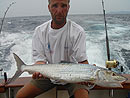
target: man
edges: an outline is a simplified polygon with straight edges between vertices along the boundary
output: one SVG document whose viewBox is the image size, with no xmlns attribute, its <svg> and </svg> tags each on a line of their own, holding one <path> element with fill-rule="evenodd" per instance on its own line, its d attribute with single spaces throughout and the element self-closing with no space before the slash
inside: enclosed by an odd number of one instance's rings
<svg viewBox="0 0 130 98">
<path fill-rule="evenodd" d="M 69 2 L 71 1 L 67 0 L 48 0 L 49 4 L 48 3 L 48 8 L 51 14 L 52 20 L 49 21 L 37 27 L 34 34 L 33 39 L 32 45 L 33 51 L 33 57 L 36 63 L 37 64 L 54 63 L 58 63 L 62 61 L 65 61 L 77 63 L 81 63 L 88 64 L 88 63 L 86 55 L 86 45 L 85 41 L 86 41 L 85 37 L 85 33 L 82 27 L 75 23 L 70 20 L 66 19 L 70 7 Z M 61 83 L 58 81 L 51 80 L 47 78 L 43 75 L 38 72 L 37 72 L 32 75 L 33 80 L 30 83 L 26 85 L 21 89 L 18 92 L 16 96 L 16 98 L 33 98 L 38 95 L 56 86 L 57 85 L 65 85 L 65 86 L 68 90 L 69 94 L 71 98 L 88 98 L 88 90 L 87 90 L 85 85 L 80 85 L 85 83 L 69 84 L 65 84 Z"/>
</svg>

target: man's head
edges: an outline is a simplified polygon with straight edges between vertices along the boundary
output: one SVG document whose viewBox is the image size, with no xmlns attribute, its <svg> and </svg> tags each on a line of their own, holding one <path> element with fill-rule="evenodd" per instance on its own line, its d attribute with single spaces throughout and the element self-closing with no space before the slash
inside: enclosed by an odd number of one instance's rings
<svg viewBox="0 0 130 98">
<path fill-rule="evenodd" d="M 64 25 L 66 23 L 66 19 L 70 6 L 69 4 L 70 0 L 48 0 L 49 4 L 48 3 L 48 8 L 50 12 L 52 17 L 52 21 L 54 25 Z"/>
<path fill-rule="evenodd" d="M 52 0 L 48 0 L 49 5 L 51 1 Z M 68 0 L 68 3 L 70 3 L 70 0 Z"/>
</svg>

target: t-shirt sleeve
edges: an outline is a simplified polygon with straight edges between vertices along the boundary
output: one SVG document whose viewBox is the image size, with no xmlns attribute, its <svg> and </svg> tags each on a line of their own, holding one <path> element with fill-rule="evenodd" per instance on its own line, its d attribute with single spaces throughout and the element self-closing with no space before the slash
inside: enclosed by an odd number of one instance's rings
<svg viewBox="0 0 130 98">
<path fill-rule="evenodd" d="M 41 32 L 40 28 L 37 27 L 35 30 L 32 40 L 32 55 L 34 62 L 41 61 L 42 61 L 46 62 L 46 58 L 44 50 L 44 46 L 42 42 L 41 41 L 39 35 L 40 37 Z"/>
<path fill-rule="evenodd" d="M 87 60 L 86 49 L 86 36 L 85 31 L 83 31 L 79 33 L 75 38 L 72 49 L 73 52 L 71 56 L 73 58 L 71 59 L 75 59 L 78 63 L 79 62 L 86 60 Z"/>
</svg>

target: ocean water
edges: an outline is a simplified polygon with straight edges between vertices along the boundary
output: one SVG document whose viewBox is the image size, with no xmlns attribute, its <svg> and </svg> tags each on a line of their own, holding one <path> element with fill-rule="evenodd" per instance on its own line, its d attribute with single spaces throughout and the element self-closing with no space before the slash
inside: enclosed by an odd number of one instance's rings
<svg viewBox="0 0 130 98">
<path fill-rule="evenodd" d="M 34 32 L 35 27 L 49 20 L 51 16 L 29 16 L 27 17 L 17 17 L 7 18 L 5 19 L 3 27 L 2 32 L 0 35 L 0 68 L 1 68 L 6 72 L 7 72 L 8 77 L 10 77 L 15 73 L 16 69 L 17 68 L 13 57 L 13 53 L 15 53 L 27 64 L 33 64 L 32 55 L 31 45 L 32 41 L 32 36 Z M 117 71 L 115 72 L 120 73 L 120 66 L 123 66 L 124 70 L 123 73 L 130 74 L 130 23 L 130 15 L 106 15 L 107 21 L 108 33 L 110 48 L 110 52 L 111 60 L 115 60 L 119 61 L 119 66 L 116 68 L 111 70 Z M 104 25 L 103 15 L 70 15 L 67 17 L 83 27 L 86 33 L 87 54 L 89 63 L 91 64 L 95 64 L 98 66 L 106 68 L 105 67 L 105 61 L 107 60 L 106 43 Z M 20 76 L 29 76 L 27 75 L 29 74 L 25 73 Z"/>
</svg>

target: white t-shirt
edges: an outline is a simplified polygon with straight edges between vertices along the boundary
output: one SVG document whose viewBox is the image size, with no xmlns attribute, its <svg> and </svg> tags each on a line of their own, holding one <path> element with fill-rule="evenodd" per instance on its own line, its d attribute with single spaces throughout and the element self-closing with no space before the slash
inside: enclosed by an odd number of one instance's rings
<svg viewBox="0 0 130 98">
<path fill-rule="evenodd" d="M 33 36 L 32 47 L 33 56 L 34 62 L 40 61 L 44 61 L 50 63 L 58 63 L 62 61 L 74 62 L 75 63 L 80 62 L 86 60 L 87 60 L 86 51 L 86 37 L 85 32 L 82 27 L 77 24 L 74 22 L 70 20 L 67 20 L 67 22 L 62 28 L 58 29 L 52 29 L 51 26 L 51 22 L 53 20 L 51 20 L 39 26 L 35 29 L 35 32 Z"/>
<path fill-rule="evenodd" d="M 77 63 L 82 61 L 87 60 L 86 51 L 86 37 L 85 32 L 82 27 L 77 24 L 76 23 L 71 21 L 72 20 L 67 20 L 67 22 L 62 28 L 58 29 L 52 29 L 51 26 L 51 22 L 52 20 L 49 21 L 39 26 L 35 29 L 35 32 L 33 36 L 32 47 L 33 56 L 34 62 L 41 61 L 47 62 L 50 63 L 60 63 L 62 61 L 72 62 Z M 66 83 L 61 83 L 57 81 L 53 80 L 50 80 L 55 84 L 62 84 L 64 85 Z"/>
</svg>

